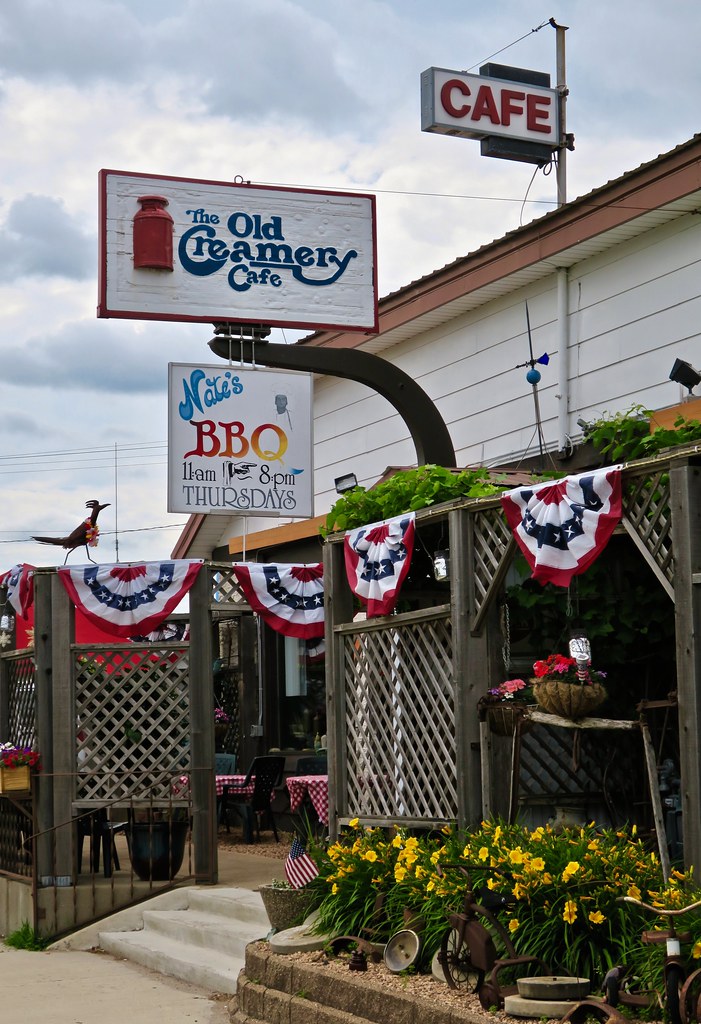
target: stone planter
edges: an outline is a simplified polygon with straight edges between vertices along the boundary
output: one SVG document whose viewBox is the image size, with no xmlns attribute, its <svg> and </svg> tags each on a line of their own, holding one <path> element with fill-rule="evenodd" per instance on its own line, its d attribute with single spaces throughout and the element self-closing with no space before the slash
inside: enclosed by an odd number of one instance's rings
<svg viewBox="0 0 701 1024">
<path fill-rule="evenodd" d="M 312 909 L 312 894 L 304 888 L 298 889 L 277 887 L 273 885 L 259 886 L 259 891 L 269 920 L 272 927 L 279 931 L 283 931 L 302 923 Z"/>
</svg>

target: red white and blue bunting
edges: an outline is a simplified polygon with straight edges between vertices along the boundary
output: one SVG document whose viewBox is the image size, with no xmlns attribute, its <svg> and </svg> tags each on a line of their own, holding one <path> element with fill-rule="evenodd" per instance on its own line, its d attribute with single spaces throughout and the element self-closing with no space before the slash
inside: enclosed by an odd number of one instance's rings
<svg viewBox="0 0 701 1024">
<path fill-rule="evenodd" d="M 411 512 L 380 523 L 373 524 L 347 532 L 344 539 L 345 561 L 348 582 L 354 593 L 366 604 L 368 617 L 389 615 L 396 605 L 401 587 L 410 567 L 413 550 L 415 527 L 415 513 Z"/>
<path fill-rule="evenodd" d="M 321 563 L 296 565 L 281 564 L 236 563 L 233 567 L 233 571 L 250 605 L 272 629 L 286 636 L 307 639 L 324 636 L 324 592 L 323 567 Z"/>
<path fill-rule="evenodd" d="M 58 574 L 70 598 L 86 617 L 101 629 L 114 635 L 127 638 L 133 635 L 143 635 L 157 628 L 174 610 L 194 583 L 202 565 L 202 560 L 175 560 L 163 562 L 152 562 L 124 565 L 98 565 L 58 568 Z"/>
<path fill-rule="evenodd" d="M 533 571 L 533 578 L 544 584 L 548 582 L 567 587 L 573 576 L 583 573 L 604 549 L 622 515 L 620 465 L 529 487 L 522 487 L 503 494 L 501 503 L 515 538 Z"/>
<path fill-rule="evenodd" d="M 34 601 L 33 581 L 35 566 L 27 564 L 17 564 L 0 576 L 0 585 L 6 585 L 8 600 L 18 616 L 27 619 L 29 610 Z"/>
</svg>

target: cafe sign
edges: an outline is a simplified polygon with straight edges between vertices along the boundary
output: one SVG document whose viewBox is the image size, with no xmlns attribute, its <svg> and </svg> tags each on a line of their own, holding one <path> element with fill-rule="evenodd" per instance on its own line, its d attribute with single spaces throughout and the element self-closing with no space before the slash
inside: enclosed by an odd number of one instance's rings
<svg viewBox="0 0 701 1024">
<path fill-rule="evenodd" d="M 371 195 L 258 186 L 243 182 L 227 183 L 104 170 L 100 172 L 100 241 L 99 316 L 180 321 L 249 323 L 306 328 L 336 328 L 377 331 L 375 200 Z"/>
<path fill-rule="evenodd" d="M 169 370 L 168 503 L 169 512 L 307 518 L 313 516 L 312 403 L 311 374 L 278 370 L 243 368 L 234 363 L 211 365 L 170 363 Z"/>
<path fill-rule="evenodd" d="M 550 77 L 543 73 L 503 67 L 499 65 L 486 65 L 487 69 L 497 67 L 503 71 L 504 78 L 472 74 L 433 67 L 421 74 L 421 127 L 423 131 L 475 139 L 503 138 L 555 148 L 559 145 L 558 92 L 548 86 Z"/>
</svg>

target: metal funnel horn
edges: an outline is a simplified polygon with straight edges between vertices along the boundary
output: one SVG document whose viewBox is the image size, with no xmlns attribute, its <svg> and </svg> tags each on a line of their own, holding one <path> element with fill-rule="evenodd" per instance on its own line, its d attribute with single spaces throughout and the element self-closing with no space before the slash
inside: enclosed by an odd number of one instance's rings
<svg viewBox="0 0 701 1024">
<path fill-rule="evenodd" d="M 411 930 L 401 930 L 392 935 L 385 946 L 383 958 L 386 966 L 393 973 L 399 973 L 416 964 L 420 952 L 421 942 L 418 934 Z"/>
</svg>

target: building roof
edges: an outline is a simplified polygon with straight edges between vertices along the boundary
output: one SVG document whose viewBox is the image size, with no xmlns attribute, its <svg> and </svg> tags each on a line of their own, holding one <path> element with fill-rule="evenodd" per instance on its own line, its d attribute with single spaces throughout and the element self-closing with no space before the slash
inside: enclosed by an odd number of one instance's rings
<svg viewBox="0 0 701 1024">
<path fill-rule="evenodd" d="M 554 268 L 566 269 L 650 230 L 701 209 L 701 135 L 697 134 L 690 140 L 578 198 L 379 299 L 379 331 L 373 334 L 340 330 L 319 330 L 296 343 L 311 347 L 361 348 L 376 355 L 421 333 L 437 327 L 492 300 L 552 275 Z M 173 557 L 207 557 L 222 535 L 220 517 L 197 514 L 190 518 L 174 550 Z"/>
</svg>

